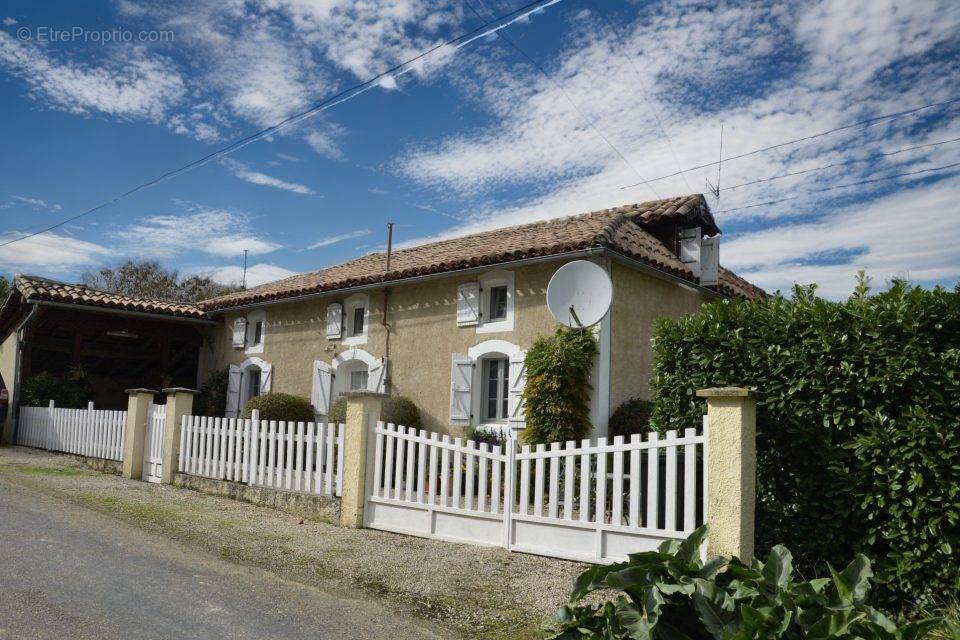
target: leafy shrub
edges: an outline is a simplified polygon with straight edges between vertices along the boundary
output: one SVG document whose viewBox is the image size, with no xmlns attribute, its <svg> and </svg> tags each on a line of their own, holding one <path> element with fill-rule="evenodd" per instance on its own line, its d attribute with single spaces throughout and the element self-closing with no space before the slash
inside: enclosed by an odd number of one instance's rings
<svg viewBox="0 0 960 640">
<path fill-rule="evenodd" d="M 534 342 L 525 359 L 527 379 L 524 393 L 526 427 L 523 431 L 523 439 L 529 444 L 537 444 L 580 439 L 590 432 L 591 426 L 589 414 L 589 393 L 592 388 L 589 383 L 593 360 L 597 350 L 596 342 L 592 333 L 586 330 L 575 330 L 560 327 L 552 337 L 541 336 Z"/>
<path fill-rule="evenodd" d="M 420 411 L 416 404 L 411 400 L 404 396 L 392 396 L 383 400 L 381 415 L 381 420 L 385 422 L 404 426 L 410 428 L 419 429 L 422 425 Z"/>
<path fill-rule="evenodd" d="M 619 406 L 610 416 L 608 424 L 608 436 L 627 436 L 647 433 L 650 429 L 650 422 L 653 406 L 653 402 L 637 398 L 632 398 Z"/>
<path fill-rule="evenodd" d="M 508 438 L 499 431 L 481 427 L 471 427 L 467 429 L 466 436 L 467 440 L 471 440 L 478 444 L 487 443 L 490 447 L 499 446 L 502 450 L 506 445 Z"/>
<path fill-rule="evenodd" d="M 210 372 L 200 389 L 196 399 L 193 413 L 197 415 L 218 417 L 226 414 L 226 402 L 228 389 L 229 369 L 223 369 Z"/>
<path fill-rule="evenodd" d="M 419 429 L 422 425 L 419 408 L 408 398 L 401 396 L 394 396 L 384 400 L 381 412 L 381 420 L 388 423 L 397 424 L 412 428 Z M 334 423 L 344 423 L 346 419 L 347 398 L 341 395 L 332 403 L 327 420 Z"/>
<path fill-rule="evenodd" d="M 313 421 L 315 416 L 313 407 L 308 400 L 294 395 L 276 392 L 256 396 L 247 402 L 244 412 L 245 418 L 250 418 L 253 410 L 259 410 L 261 420 L 303 421 L 308 422 Z"/>
<path fill-rule="evenodd" d="M 21 404 L 25 406 L 47 406 L 50 400 L 54 401 L 56 406 L 66 408 L 85 408 L 92 399 L 92 391 L 84 369 L 80 367 L 73 367 L 66 378 L 55 377 L 47 371 L 43 371 L 26 379 L 23 384 Z"/>
<path fill-rule="evenodd" d="M 660 429 L 698 427 L 705 406 L 694 395 L 697 388 L 726 385 L 754 385 L 765 394 L 758 403 L 757 442 L 758 456 L 757 549 L 770 549 L 774 541 L 784 541 L 796 555 L 798 568 L 806 573 L 822 571 L 826 563 L 838 564 L 859 551 L 877 559 L 875 601 L 895 610 L 960 594 L 960 566 L 955 555 L 960 547 L 960 440 L 957 436 L 960 409 L 960 294 L 939 289 L 929 291 L 895 282 L 888 291 L 870 297 L 863 279 L 852 297 L 840 304 L 818 298 L 813 287 L 794 288 L 792 300 L 777 296 L 762 300 L 717 302 L 706 305 L 698 315 L 660 323 L 656 332 L 653 423 Z"/>
<path fill-rule="evenodd" d="M 723 640 L 773 639 L 864 640 L 918 640 L 942 623 L 933 617 L 910 623 L 899 629 L 887 616 L 867 604 L 872 574 L 869 559 L 859 554 L 840 574 L 830 568 L 830 577 L 796 583 L 793 577 L 792 555 L 784 546 L 774 546 L 765 562 L 754 561 L 752 568 L 737 560 L 718 557 L 703 565 L 699 549 L 707 532 L 704 525 L 683 541 L 667 540 L 655 551 L 631 554 L 627 561 L 588 569 L 576 579 L 569 602 L 554 615 L 552 639 L 596 638 L 606 640 L 633 639 L 688 640 L 710 639 Z M 615 600 L 593 605 L 577 605 L 585 596 L 600 589 L 623 592 Z"/>
<path fill-rule="evenodd" d="M 346 416 L 347 400 L 345 396 L 340 396 L 331 404 L 327 418 L 327 422 L 341 424 L 346 423 Z"/>
</svg>

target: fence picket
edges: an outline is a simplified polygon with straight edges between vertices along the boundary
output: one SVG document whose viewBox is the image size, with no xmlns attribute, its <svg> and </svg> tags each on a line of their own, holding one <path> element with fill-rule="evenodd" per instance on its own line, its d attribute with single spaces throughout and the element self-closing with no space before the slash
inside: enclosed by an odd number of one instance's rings
<svg viewBox="0 0 960 640">
<path fill-rule="evenodd" d="M 677 446 L 671 444 L 665 447 L 666 460 L 665 469 L 665 503 L 664 507 L 665 513 L 665 528 L 669 530 L 677 530 L 676 513 Z M 676 430 L 667 430 L 665 442 L 671 443 L 676 440 Z"/>
<path fill-rule="evenodd" d="M 623 451 L 622 449 L 624 442 L 623 436 L 615 436 L 613 444 L 615 448 L 613 454 L 613 475 L 611 493 L 611 524 L 618 525 L 622 525 L 622 511 L 623 503 L 622 499 L 623 491 Z"/>
<path fill-rule="evenodd" d="M 659 434 L 652 432 L 648 436 L 648 441 L 651 445 L 648 451 L 648 467 L 646 505 L 647 506 L 645 526 L 654 530 L 658 525 L 658 494 L 659 472 L 659 449 L 655 446 L 659 439 Z"/>
</svg>

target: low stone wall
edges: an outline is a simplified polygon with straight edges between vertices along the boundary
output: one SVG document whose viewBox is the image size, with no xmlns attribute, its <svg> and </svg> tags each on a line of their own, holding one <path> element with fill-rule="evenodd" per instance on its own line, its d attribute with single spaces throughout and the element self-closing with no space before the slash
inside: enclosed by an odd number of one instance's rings
<svg viewBox="0 0 960 640">
<path fill-rule="evenodd" d="M 341 498 L 285 491 L 264 487 L 253 486 L 224 480 L 219 480 L 180 473 L 174 475 L 174 485 L 179 487 L 268 507 L 310 519 L 339 525 Z"/>
<path fill-rule="evenodd" d="M 70 454 L 65 454 L 84 465 L 99 472 L 116 475 L 120 475 L 122 470 L 122 462 L 118 461 Z"/>
</svg>

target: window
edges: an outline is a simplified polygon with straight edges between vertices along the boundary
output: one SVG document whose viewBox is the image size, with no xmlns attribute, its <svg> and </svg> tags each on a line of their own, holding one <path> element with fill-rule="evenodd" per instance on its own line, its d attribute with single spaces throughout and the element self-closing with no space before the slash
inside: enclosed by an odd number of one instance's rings
<svg viewBox="0 0 960 640">
<path fill-rule="evenodd" d="M 353 391 L 367 389 L 368 383 L 368 371 L 364 370 L 355 370 L 350 372 L 350 390 Z"/>
<path fill-rule="evenodd" d="M 508 358 L 491 358 L 483 360 L 482 401 L 483 419 L 489 421 L 506 421 L 508 413 L 509 364 Z"/>
<path fill-rule="evenodd" d="M 353 309 L 353 321 L 350 328 L 350 336 L 356 336 L 364 334 L 365 308 L 362 306 L 358 306 Z"/>
<path fill-rule="evenodd" d="M 488 321 L 506 320 L 507 315 L 508 286 L 504 285 L 497 285 L 489 288 L 489 308 L 487 318 Z"/>
<path fill-rule="evenodd" d="M 252 345 L 258 345 L 262 343 L 263 335 L 263 321 L 257 321 L 254 325 Z"/>
<path fill-rule="evenodd" d="M 252 367 L 247 370 L 248 376 L 247 401 L 260 395 L 261 385 L 261 370 L 256 367 Z"/>
<path fill-rule="evenodd" d="M 265 312 L 259 310 L 248 313 L 245 319 L 245 352 L 248 354 L 261 354 L 264 350 L 264 341 L 266 329 L 265 316 Z"/>
</svg>

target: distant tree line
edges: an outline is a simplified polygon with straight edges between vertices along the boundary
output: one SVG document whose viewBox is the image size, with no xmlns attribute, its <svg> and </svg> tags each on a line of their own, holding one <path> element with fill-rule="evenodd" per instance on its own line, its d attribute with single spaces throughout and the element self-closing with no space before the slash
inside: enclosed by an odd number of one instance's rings
<svg viewBox="0 0 960 640">
<path fill-rule="evenodd" d="M 165 268 L 158 261 L 140 261 L 128 260 L 114 267 L 103 267 L 94 272 L 87 272 L 82 275 L 83 284 L 101 290 L 131 297 L 146 298 L 175 302 L 192 303 L 241 290 L 243 288 L 236 284 L 224 284 L 216 282 L 209 275 L 197 275 L 181 276 L 178 270 Z M 0 287 L 0 293 L 4 289 L 5 281 Z"/>
</svg>

